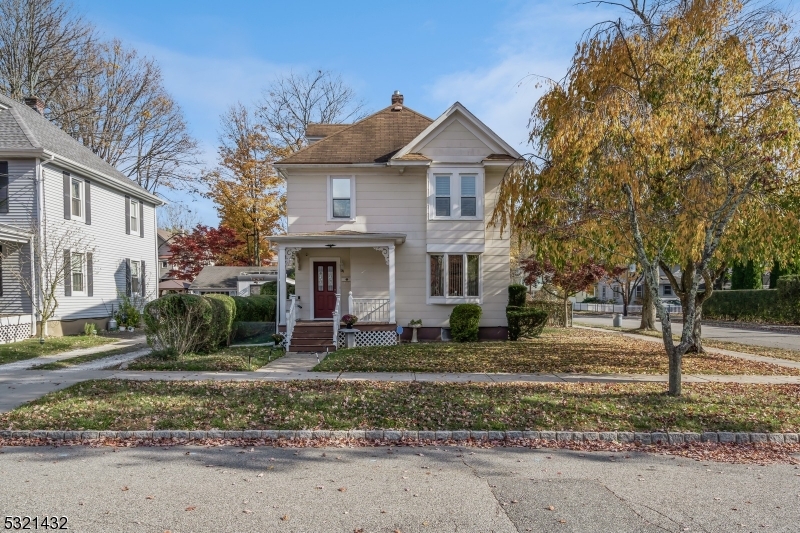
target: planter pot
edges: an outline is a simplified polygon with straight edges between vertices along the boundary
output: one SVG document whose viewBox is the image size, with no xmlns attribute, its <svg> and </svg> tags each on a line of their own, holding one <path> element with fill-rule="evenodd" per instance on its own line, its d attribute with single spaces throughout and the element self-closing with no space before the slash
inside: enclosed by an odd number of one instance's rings
<svg viewBox="0 0 800 533">
<path fill-rule="evenodd" d="M 134 332 L 135 330 L 135 328 L 133 327 L 129 327 L 126 329 L 130 332 Z"/>
<path fill-rule="evenodd" d="M 345 347 L 348 348 L 354 348 L 356 345 L 356 338 L 355 340 L 356 333 L 360 331 L 360 330 L 349 328 L 344 328 L 339 331 L 346 333 L 345 334 L 345 338 L 346 342 Z"/>
<path fill-rule="evenodd" d="M 412 330 L 412 334 L 411 343 L 418 343 L 417 330 L 422 326 L 416 325 L 412 326 L 410 326 Z"/>
</svg>

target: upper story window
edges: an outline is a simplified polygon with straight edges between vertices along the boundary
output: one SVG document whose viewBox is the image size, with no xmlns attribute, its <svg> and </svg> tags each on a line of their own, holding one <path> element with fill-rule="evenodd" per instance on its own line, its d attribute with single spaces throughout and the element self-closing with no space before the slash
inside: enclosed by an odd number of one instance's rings
<svg viewBox="0 0 800 533">
<path fill-rule="evenodd" d="M 484 175 L 482 169 L 436 168 L 429 173 L 429 218 L 433 220 L 464 219 L 481 220 L 483 216 L 483 203 Z"/>
<path fill-rule="evenodd" d="M 74 219 L 82 220 L 84 216 L 84 181 L 70 176 L 70 198 L 71 218 Z"/>
<path fill-rule="evenodd" d="M 327 217 L 329 221 L 350 220 L 355 220 L 355 176 L 329 176 L 328 183 L 328 198 Z"/>
<path fill-rule="evenodd" d="M 132 234 L 138 234 L 140 230 L 140 226 L 139 219 L 140 210 L 139 201 L 135 199 L 131 198 L 130 203 L 129 232 Z"/>
</svg>

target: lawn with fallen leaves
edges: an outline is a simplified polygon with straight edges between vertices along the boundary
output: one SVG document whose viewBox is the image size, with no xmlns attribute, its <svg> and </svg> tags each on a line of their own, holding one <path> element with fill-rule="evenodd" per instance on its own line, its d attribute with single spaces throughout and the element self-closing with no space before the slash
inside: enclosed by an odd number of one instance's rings
<svg viewBox="0 0 800 533">
<path fill-rule="evenodd" d="M 224 382 L 180 382 L 103 380 L 83 382 L 0 415 L 0 429 L 41 430 L 272 429 L 315 429 L 504 430 L 641 431 L 724 431 L 797 432 L 800 428 L 800 387 L 789 385 L 747 385 L 723 383 L 684 384 L 684 395 L 677 398 L 665 395 L 665 384 L 571 384 L 561 383 L 493 384 L 401 383 L 360 381 Z"/>
<path fill-rule="evenodd" d="M 502 342 L 456 343 L 427 343 L 364 347 L 335 351 L 315 367 L 314 371 L 470 373 L 496 372 L 519 373 L 660 374 L 668 374 L 668 359 L 663 347 L 657 343 L 625 337 L 616 334 L 576 328 L 546 330 L 539 338 Z M 800 369 L 782 367 L 768 363 L 756 362 L 719 354 L 685 354 L 683 361 L 683 374 L 756 375 L 800 375 Z"/>
<path fill-rule="evenodd" d="M 257 346 L 226 347 L 214 353 L 206 354 L 187 353 L 175 358 L 164 358 L 158 355 L 151 355 L 139 358 L 128 364 L 127 369 L 139 371 L 204 371 L 209 372 L 232 371 L 253 371 L 284 355 L 283 350 L 277 349 L 270 351 L 270 347 Z"/>
<path fill-rule="evenodd" d="M 0 345 L 0 365 L 22 360 L 30 359 L 42 356 L 51 355 L 78 349 L 93 347 L 119 341 L 115 338 L 98 336 L 87 336 L 75 336 L 53 337 L 46 338 L 44 343 L 40 343 L 38 338 Z"/>
</svg>

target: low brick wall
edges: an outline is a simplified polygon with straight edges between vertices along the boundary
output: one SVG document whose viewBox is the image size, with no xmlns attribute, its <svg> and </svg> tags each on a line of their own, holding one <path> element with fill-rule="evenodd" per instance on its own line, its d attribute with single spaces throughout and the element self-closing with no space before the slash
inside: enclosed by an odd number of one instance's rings
<svg viewBox="0 0 800 533">
<path fill-rule="evenodd" d="M 513 441 L 552 441 L 556 442 L 571 441 L 586 442 L 597 441 L 650 444 L 678 444 L 704 442 L 740 444 L 753 443 L 800 444 L 800 436 L 796 433 L 706 432 L 702 433 L 686 432 L 583 432 L 561 431 L 472 431 L 468 430 L 436 431 L 368 430 L 333 431 L 329 430 L 255 430 L 233 431 L 212 430 L 207 431 L 168 430 L 146 431 L 7 431 L 0 431 L 0 440 L 23 439 L 40 439 L 56 441 L 91 441 L 100 439 L 181 440 L 231 439 L 270 440 L 350 439 L 393 442 L 410 441 L 485 441 L 490 442 Z"/>
</svg>

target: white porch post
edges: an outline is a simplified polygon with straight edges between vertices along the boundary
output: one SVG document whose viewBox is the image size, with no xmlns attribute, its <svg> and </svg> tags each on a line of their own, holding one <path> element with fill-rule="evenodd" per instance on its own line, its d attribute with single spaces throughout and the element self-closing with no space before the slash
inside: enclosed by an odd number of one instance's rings
<svg viewBox="0 0 800 533">
<path fill-rule="evenodd" d="M 390 244 L 388 252 L 389 278 L 389 319 L 390 323 L 396 323 L 396 292 L 395 269 L 395 244 Z"/>
<path fill-rule="evenodd" d="M 278 306 L 278 312 L 277 321 L 278 325 L 286 325 L 286 311 L 285 307 L 286 303 L 286 250 L 284 245 L 279 245 L 278 250 L 278 288 L 277 292 Z"/>
</svg>

